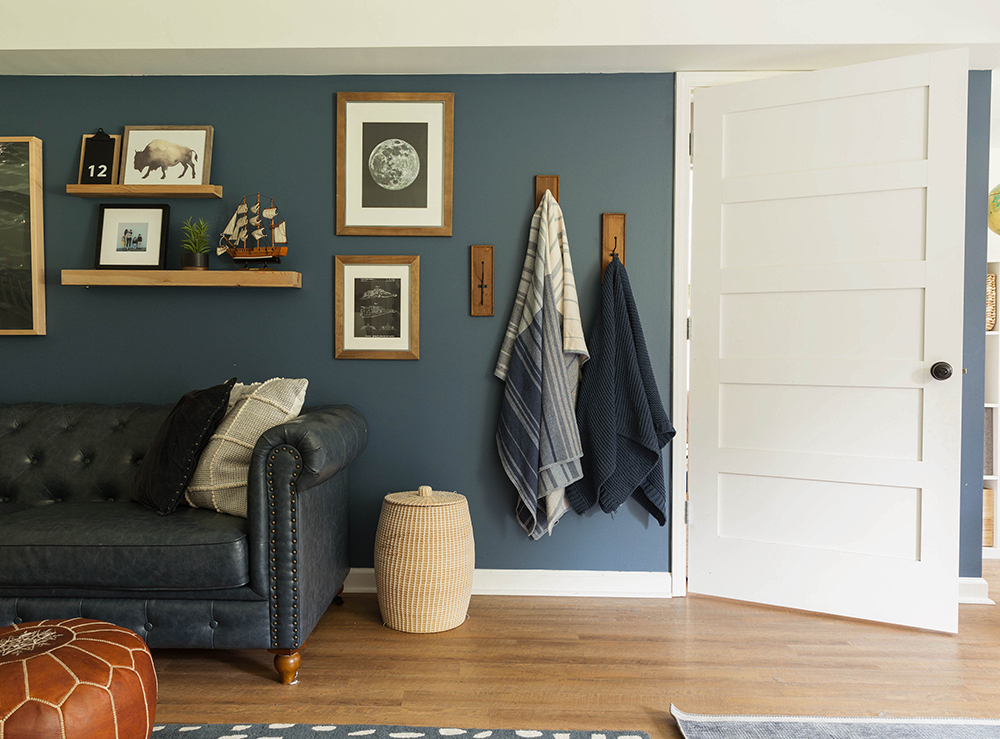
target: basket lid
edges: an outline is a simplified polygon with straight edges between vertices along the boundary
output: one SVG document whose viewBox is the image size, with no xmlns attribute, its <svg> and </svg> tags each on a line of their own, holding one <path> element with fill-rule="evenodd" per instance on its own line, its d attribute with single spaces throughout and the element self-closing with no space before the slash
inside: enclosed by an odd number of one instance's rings
<svg viewBox="0 0 1000 739">
<path fill-rule="evenodd" d="M 460 494 L 453 492 L 434 491 L 430 486 L 420 486 L 417 491 L 411 491 L 392 493 L 385 496 L 385 501 L 393 504 L 420 507 L 447 506 L 461 503 L 465 501 L 465 497 Z"/>
</svg>

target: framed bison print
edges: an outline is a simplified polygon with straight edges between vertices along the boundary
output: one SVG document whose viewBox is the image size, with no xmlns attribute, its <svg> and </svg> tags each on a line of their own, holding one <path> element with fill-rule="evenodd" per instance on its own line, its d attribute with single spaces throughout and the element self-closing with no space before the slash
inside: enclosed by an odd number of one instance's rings
<svg viewBox="0 0 1000 739">
<path fill-rule="evenodd" d="M 46 333 L 43 215 L 42 140 L 35 137 L 0 137 L 0 335 L 42 335 Z"/>
<path fill-rule="evenodd" d="M 100 269 L 164 269 L 169 213 L 169 205 L 112 205 L 100 204 L 99 211 L 98 242 L 95 266 Z"/>
<path fill-rule="evenodd" d="M 337 182 L 336 205 L 338 235 L 450 236 L 452 231 L 453 133 L 454 93 L 374 93 L 342 92 L 337 94 Z"/>
<path fill-rule="evenodd" d="M 210 185 L 210 178 L 213 126 L 125 126 L 119 183 L 127 185 Z"/>
</svg>

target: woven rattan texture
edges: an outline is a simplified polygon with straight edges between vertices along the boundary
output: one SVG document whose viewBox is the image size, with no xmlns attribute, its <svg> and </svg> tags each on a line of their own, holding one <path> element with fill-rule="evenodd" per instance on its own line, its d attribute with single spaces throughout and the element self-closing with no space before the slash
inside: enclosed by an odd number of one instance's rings
<svg viewBox="0 0 1000 739">
<path fill-rule="evenodd" d="M 400 631 L 415 633 L 433 633 L 455 628 L 465 621 L 471 596 L 474 565 L 474 540 L 467 500 L 461 495 L 446 493 L 454 502 L 423 503 L 407 498 L 402 503 L 391 500 L 397 493 L 385 497 L 377 530 L 375 546 L 375 571 L 378 601 L 385 625 Z M 425 499 L 443 494 L 435 493 Z"/>
</svg>

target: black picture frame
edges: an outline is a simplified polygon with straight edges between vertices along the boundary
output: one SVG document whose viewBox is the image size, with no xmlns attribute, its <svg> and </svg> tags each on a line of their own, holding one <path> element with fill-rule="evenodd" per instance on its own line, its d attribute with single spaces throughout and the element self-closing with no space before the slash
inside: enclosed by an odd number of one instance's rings
<svg viewBox="0 0 1000 739">
<path fill-rule="evenodd" d="M 127 270 L 144 269 L 164 269 L 166 252 L 170 206 L 165 204 L 152 205 L 142 204 L 119 205 L 100 204 L 95 268 Z"/>
</svg>

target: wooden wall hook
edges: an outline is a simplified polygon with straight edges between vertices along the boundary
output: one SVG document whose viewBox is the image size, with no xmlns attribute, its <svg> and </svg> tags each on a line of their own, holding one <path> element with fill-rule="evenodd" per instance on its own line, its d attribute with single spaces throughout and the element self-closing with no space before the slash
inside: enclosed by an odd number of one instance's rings
<svg viewBox="0 0 1000 739">
<path fill-rule="evenodd" d="M 540 175 L 535 177 L 535 204 L 537 209 L 546 190 L 550 190 L 558 203 L 559 199 L 559 175 L 540 176 Z"/>
<path fill-rule="evenodd" d="M 494 245 L 472 245 L 470 251 L 470 265 L 471 269 L 470 312 L 471 316 L 494 316 Z"/>
<path fill-rule="evenodd" d="M 624 267 L 626 262 L 626 213 L 603 213 L 602 218 L 602 251 L 601 274 L 603 280 L 603 274 L 612 259 L 612 254 L 616 253 Z"/>
</svg>

